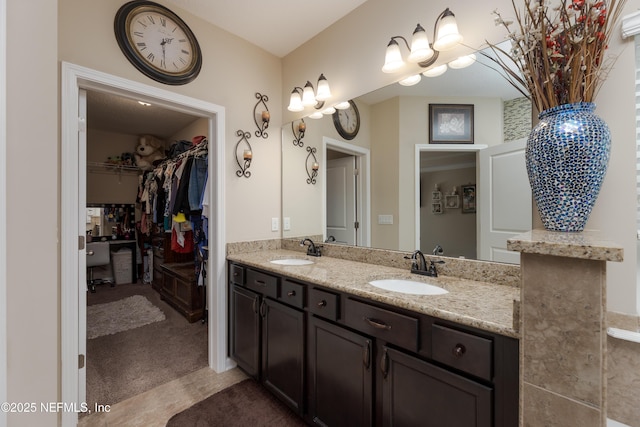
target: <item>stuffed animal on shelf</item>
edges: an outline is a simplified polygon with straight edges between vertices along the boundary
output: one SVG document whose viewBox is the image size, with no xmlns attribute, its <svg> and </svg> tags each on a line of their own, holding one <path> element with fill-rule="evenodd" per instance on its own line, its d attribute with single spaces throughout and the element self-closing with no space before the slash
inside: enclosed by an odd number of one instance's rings
<svg viewBox="0 0 640 427">
<path fill-rule="evenodd" d="M 164 141 L 152 135 L 141 135 L 138 140 L 138 144 L 136 147 L 134 155 L 135 156 L 136 164 L 141 170 L 152 170 L 155 165 L 154 163 L 164 159 L 165 157 L 165 145 Z"/>
</svg>

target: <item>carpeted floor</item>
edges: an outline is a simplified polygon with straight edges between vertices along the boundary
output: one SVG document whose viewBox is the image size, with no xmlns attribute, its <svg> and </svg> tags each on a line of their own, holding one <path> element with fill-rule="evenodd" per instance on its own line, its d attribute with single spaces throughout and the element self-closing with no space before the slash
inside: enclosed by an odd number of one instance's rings
<svg viewBox="0 0 640 427">
<path fill-rule="evenodd" d="M 112 288 L 108 286 L 97 286 L 97 293 L 87 293 L 87 306 L 121 300 L 134 295 L 143 295 L 166 316 L 165 320 L 117 333 L 87 340 L 87 402 L 90 408 L 97 404 L 113 404 L 195 371 L 207 366 L 207 325 L 200 322 L 190 323 L 160 298 L 159 294 L 148 285 L 139 283 L 135 284 L 117 285 Z"/>
<path fill-rule="evenodd" d="M 215 394 L 208 398 L 173 416 L 168 422 L 166 427 L 205 427 L 209 426 L 240 427 L 250 426 L 255 427 L 284 427 L 305 426 L 303 420 L 264 388 L 252 379 L 247 379 Z"/>
</svg>

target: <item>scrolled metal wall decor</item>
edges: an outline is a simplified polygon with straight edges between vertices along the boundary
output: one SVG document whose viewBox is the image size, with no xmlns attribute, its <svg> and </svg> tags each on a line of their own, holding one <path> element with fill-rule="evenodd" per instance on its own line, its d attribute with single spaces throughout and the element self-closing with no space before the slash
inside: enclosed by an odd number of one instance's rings
<svg viewBox="0 0 640 427">
<path fill-rule="evenodd" d="M 305 164 L 307 175 L 308 175 L 307 184 L 316 185 L 316 178 L 318 174 L 319 165 L 316 158 L 315 154 L 317 150 L 313 147 L 308 146 L 306 150 L 309 153 L 306 158 Z M 308 166 L 311 161 L 311 167 Z"/>
<path fill-rule="evenodd" d="M 253 110 L 254 122 L 258 129 L 255 133 L 256 137 L 268 138 L 268 134 L 266 131 L 269 125 L 270 119 L 270 113 L 268 107 L 266 103 L 269 99 L 267 95 L 259 94 L 261 93 L 256 92 L 255 96 L 258 100 Z M 262 104 L 265 108 L 260 112 L 258 112 L 258 108 Z M 258 117 L 260 117 L 260 124 L 258 118 Z"/>
<path fill-rule="evenodd" d="M 298 147 L 302 147 L 304 146 L 304 142 L 302 140 L 304 137 L 306 130 L 306 124 L 303 119 L 301 119 L 297 126 L 294 125 L 294 122 L 291 123 L 292 131 L 292 132 L 294 136 L 293 145 Z M 296 132 L 296 127 L 298 131 Z"/>
<path fill-rule="evenodd" d="M 251 146 L 248 141 L 252 133 L 241 130 L 237 130 L 236 135 L 240 138 L 237 143 L 235 149 L 235 154 L 237 163 L 239 168 L 236 172 L 237 177 L 244 177 L 248 178 L 251 176 L 251 172 L 249 170 L 252 160 L 253 155 Z M 239 155 L 240 145 L 244 141 L 244 145 L 242 148 L 241 155 Z"/>
</svg>

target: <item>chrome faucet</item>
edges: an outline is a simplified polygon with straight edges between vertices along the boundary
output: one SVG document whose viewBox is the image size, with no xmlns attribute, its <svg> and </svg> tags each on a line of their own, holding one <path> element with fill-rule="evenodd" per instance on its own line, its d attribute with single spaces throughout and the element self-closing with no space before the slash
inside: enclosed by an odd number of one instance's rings
<svg viewBox="0 0 640 427">
<path fill-rule="evenodd" d="M 423 253 L 419 250 L 415 250 L 411 256 L 405 256 L 405 259 L 411 259 L 412 262 L 411 267 L 411 273 L 429 276 L 433 277 L 437 277 L 438 275 L 437 269 L 434 260 L 427 261 Z M 444 261 L 436 261 L 439 263 L 444 263 Z"/>
<path fill-rule="evenodd" d="M 444 252 L 442 246 L 438 244 L 437 243 L 432 252 L 432 254 L 437 256 L 438 255 L 443 255 Z"/>
<path fill-rule="evenodd" d="M 320 257 L 321 255 L 321 246 L 316 246 L 313 241 L 309 238 L 305 238 L 300 242 L 300 246 L 305 246 L 305 243 L 309 243 L 307 251 L 307 255 L 310 256 Z"/>
</svg>

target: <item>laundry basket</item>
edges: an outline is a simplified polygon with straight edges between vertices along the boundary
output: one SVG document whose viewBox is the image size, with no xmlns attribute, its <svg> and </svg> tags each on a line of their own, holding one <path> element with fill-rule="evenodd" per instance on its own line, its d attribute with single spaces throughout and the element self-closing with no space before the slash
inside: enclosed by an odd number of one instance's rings
<svg viewBox="0 0 640 427">
<path fill-rule="evenodd" d="M 114 277 L 116 285 L 125 284 L 131 283 L 132 273 L 132 264 L 131 260 L 132 254 L 131 249 L 124 248 L 117 251 L 111 252 L 111 257 L 113 268 Z"/>
</svg>

